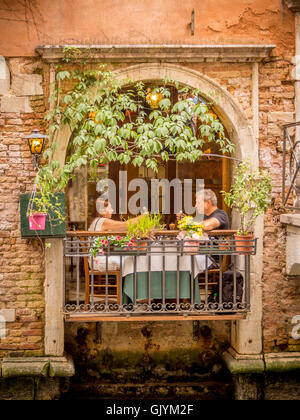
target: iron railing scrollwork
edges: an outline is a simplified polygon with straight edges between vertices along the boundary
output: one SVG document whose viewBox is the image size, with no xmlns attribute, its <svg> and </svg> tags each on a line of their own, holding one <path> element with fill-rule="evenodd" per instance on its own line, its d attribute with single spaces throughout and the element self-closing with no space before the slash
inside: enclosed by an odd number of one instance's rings
<svg viewBox="0 0 300 420">
<path fill-rule="evenodd" d="M 191 315 L 247 313 L 250 309 L 250 257 L 256 253 L 257 239 L 251 240 L 244 244 L 245 251 L 237 251 L 235 239 L 231 236 L 210 238 L 204 241 L 198 240 L 185 241 L 172 238 L 160 237 L 153 240 L 138 241 L 133 249 L 115 249 L 108 244 L 107 248 L 95 257 L 91 257 L 90 251 L 93 246 L 95 236 L 78 236 L 74 233 L 64 239 L 64 254 L 65 262 L 64 281 L 65 287 L 64 314 L 96 314 L 102 317 L 126 317 L 160 315 L 166 316 L 170 315 L 187 316 Z M 101 273 L 94 268 L 95 258 L 102 258 L 105 268 Z M 112 257 L 117 266 L 112 271 L 110 266 Z M 226 287 L 232 291 L 229 301 Z M 118 296 L 114 291 L 118 279 Z M 229 284 L 225 274 L 229 276 Z"/>
</svg>

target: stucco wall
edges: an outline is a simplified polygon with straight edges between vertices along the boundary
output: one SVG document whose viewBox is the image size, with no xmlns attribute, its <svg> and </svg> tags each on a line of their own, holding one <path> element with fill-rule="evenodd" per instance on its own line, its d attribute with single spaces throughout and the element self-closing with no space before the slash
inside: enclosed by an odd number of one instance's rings
<svg viewBox="0 0 300 420">
<path fill-rule="evenodd" d="M 51 0 L 28 0 L 24 2 L 10 0 L 3 3 L 0 12 L 1 29 L 0 38 L 0 54 L 7 56 L 33 56 L 36 45 L 93 44 L 223 44 L 239 43 L 244 44 L 255 43 L 259 44 L 266 43 L 277 45 L 277 53 L 282 54 L 294 42 L 294 16 L 282 0 L 201 0 L 189 0 L 182 2 L 171 0 L 131 0 L 124 2 L 117 0 Z M 195 28 L 193 37 L 189 25 L 193 8 L 195 12 Z"/>
</svg>

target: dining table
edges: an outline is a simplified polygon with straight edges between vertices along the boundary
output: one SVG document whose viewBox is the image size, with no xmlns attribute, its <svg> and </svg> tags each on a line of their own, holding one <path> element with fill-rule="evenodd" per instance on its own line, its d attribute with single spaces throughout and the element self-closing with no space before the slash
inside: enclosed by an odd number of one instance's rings
<svg viewBox="0 0 300 420">
<path fill-rule="evenodd" d="M 159 242 L 150 246 L 147 250 L 147 255 L 128 255 L 123 258 L 122 270 L 123 284 L 123 303 L 128 303 L 137 301 L 171 299 L 187 299 L 193 303 L 200 303 L 200 292 L 198 282 L 198 274 L 210 267 L 211 261 L 207 255 L 197 255 L 195 243 L 191 248 L 191 252 L 183 252 L 179 249 L 178 244 L 163 245 Z"/>
</svg>

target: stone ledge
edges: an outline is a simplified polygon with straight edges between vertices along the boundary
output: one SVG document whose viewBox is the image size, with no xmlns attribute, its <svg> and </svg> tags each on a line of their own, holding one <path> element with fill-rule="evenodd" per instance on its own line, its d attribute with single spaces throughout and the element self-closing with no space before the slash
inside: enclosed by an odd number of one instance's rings
<svg viewBox="0 0 300 420">
<path fill-rule="evenodd" d="M 230 349 L 223 354 L 223 359 L 229 371 L 233 374 L 255 374 L 267 372 L 284 372 L 298 370 L 300 369 L 300 352 L 278 353 L 268 353 L 264 355 L 244 355 L 236 353 L 233 349 Z"/>
<path fill-rule="evenodd" d="M 300 369 L 300 352 L 293 352 L 289 353 L 270 353 L 265 355 L 266 371 L 279 372 L 291 371 Z"/>
<path fill-rule="evenodd" d="M 300 12 L 300 0 L 285 0 L 285 1 L 287 5 L 292 11 L 296 12 Z"/>
<path fill-rule="evenodd" d="M 229 371 L 233 374 L 241 374 L 241 373 L 245 374 L 260 373 L 264 372 L 264 363 L 262 355 L 241 355 L 237 353 L 232 349 L 230 349 L 223 354 L 223 359 Z"/>
<path fill-rule="evenodd" d="M 285 224 L 300 227 L 300 214 L 282 214 L 280 217 L 280 222 L 283 224 Z"/>
<path fill-rule="evenodd" d="M 69 358 L 65 357 L 24 357 L 22 358 L 3 358 L 1 366 L 1 373 L 0 377 L 6 378 L 19 377 L 72 377 L 75 373 L 75 369 L 73 361 Z"/>
<path fill-rule="evenodd" d="M 82 52 L 84 56 L 82 57 L 78 56 L 78 62 L 83 58 L 88 61 L 115 62 L 152 62 L 163 61 L 176 63 L 181 62 L 258 62 L 268 57 L 276 45 L 255 45 L 257 44 L 243 45 L 234 44 L 226 45 L 154 45 L 149 44 L 145 45 L 93 45 L 89 46 L 83 45 L 52 45 L 38 46 L 36 50 L 46 62 L 57 62 L 65 56 L 63 51 L 65 47 L 73 47 Z M 88 57 L 84 57 L 85 52 Z"/>
</svg>

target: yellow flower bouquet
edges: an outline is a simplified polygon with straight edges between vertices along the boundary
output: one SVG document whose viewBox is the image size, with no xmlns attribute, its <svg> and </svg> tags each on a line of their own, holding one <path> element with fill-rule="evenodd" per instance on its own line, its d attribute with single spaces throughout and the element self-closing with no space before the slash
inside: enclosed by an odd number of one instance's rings
<svg viewBox="0 0 300 420">
<path fill-rule="evenodd" d="M 203 235 L 203 226 L 200 222 L 195 222 L 192 216 L 186 216 L 179 220 L 177 225 L 179 230 L 183 232 L 184 232 L 184 237 L 188 236 L 189 237 L 193 238 L 198 239 L 197 237 L 202 237 Z"/>
<path fill-rule="evenodd" d="M 203 236 L 203 226 L 200 222 L 195 222 L 191 216 L 186 216 L 178 221 L 178 228 L 180 231 L 179 236 L 178 234 L 177 239 L 184 239 L 184 250 L 186 254 L 194 255 L 199 252 L 199 240 L 207 240 L 207 236 Z"/>
</svg>

